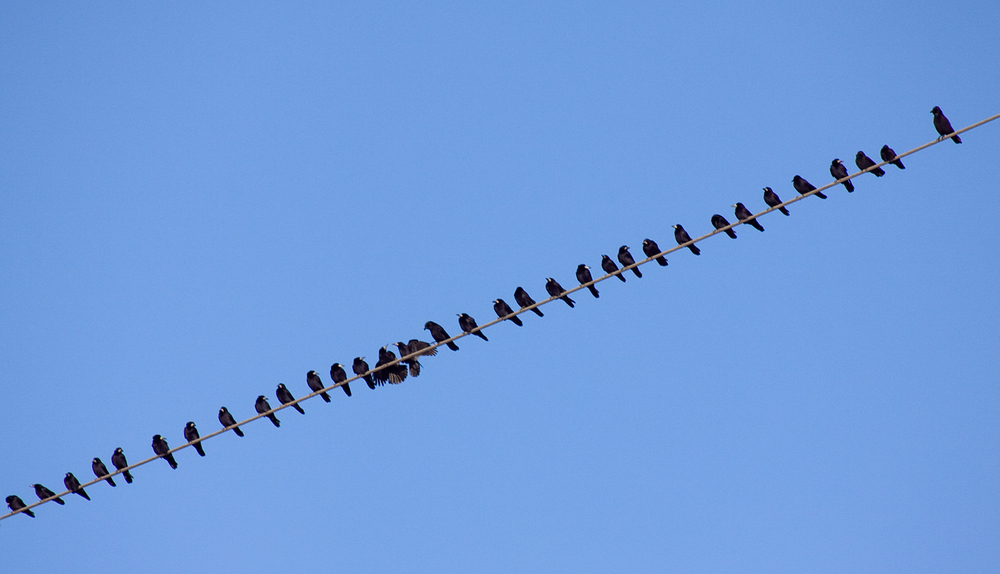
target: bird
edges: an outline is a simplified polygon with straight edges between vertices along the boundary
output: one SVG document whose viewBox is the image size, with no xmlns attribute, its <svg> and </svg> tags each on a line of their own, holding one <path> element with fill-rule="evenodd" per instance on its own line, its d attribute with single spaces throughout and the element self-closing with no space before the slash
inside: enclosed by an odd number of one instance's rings
<svg viewBox="0 0 1000 574">
<path fill-rule="evenodd" d="M 753 217 L 751 211 L 741 202 L 739 202 L 731 207 L 735 207 L 735 216 L 741 223 L 748 224 L 762 232 L 765 230 L 760 223 Z"/>
<path fill-rule="evenodd" d="M 619 250 L 617 256 L 620 263 L 625 267 L 631 266 L 635 264 L 635 262 L 629 250 L 628 246 L 622 245 Z M 631 267 L 632 270 L 638 279 L 642 277 L 641 272 L 638 267 Z"/>
<path fill-rule="evenodd" d="M 576 271 L 576 276 L 581 285 L 592 281 L 593 279 L 588 266 L 584 264 L 580 264 Z M 588 288 L 595 298 L 599 298 L 599 293 L 594 285 L 589 285 Z"/>
<path fill-rule="evenodd" d="M 406 362 L 409 366 L 411 376 L 415 377 L 420 374 L 421 364 L 417 361 L 416 357 L 423 356 L 436 356 L 438 353 L 437 348 L 432 348 L 429 343 L 416 339 L 412 339 L 406 344 L 407 354 L 412 354 L 417 353 L 415 356 Z"/>
<path fill-rule="evenodd" d="M 769 187 L 764 187 L 764 200 L 767 205 L 771 207 L 777 207 L 783 202 L 776 193 Z M 783 206 L 778 209 L 786 216 L 790 215 L 789 211 Z"/>
<path fill-rule="evenodd" d="M 330 376 L 334 383 L 340 383 L 346 381 L 348 377 L 343 367 L 340 363 L 334 363 L 330 369 Z M 340 386 L 344 389 L 345 394 L 349 397 L 351 396 L 351 392 L 348 382 Z"/>
<path fill-rule="evenodd" d="M 172 454 L 166 441 L 162 436 L 157 434 L 153 436 L 152 445 L 154 453 L 166 460 L 172 469 L 176 469 L 178 465 Z"/>
<path fill-rule="evenodd" d="M 441 342 L 450 338 L 447 332 L 438 324 L 432 321 L 427 321 L 424 326 L 424 329 L 430 331 L 432 336 L 436 342 Z M 456 351 L 460 349 L 453 341 L 446 344 L 451 350 Z"/>
<path fill-rule="evenodd" d="M 459 327 L 466 333 L 472 333 L 478 326 L 474 318 L 464 313 L 458 314 Z M 489 340 L 481 330 L 473 333 L 485 341 Z"/>
<path fill-rule="evenodd" d="M 91 499 L 82 487 L 79 481 L 71 472 L 67 472 L 64 478 L 64 483 L 67 489 L 79 495 L 89 501 Z"/>
<path fill-rule="evenodd" d="M 514 294 L 515 301 L 519 304 L 522 309 L 535 304 L 536 303 L 520 285 L 515 291 Z M 544 316 L 542 312 L 539 308 L 536 307 L 531 310 L 540 317 Z"/>
<path fill-rule="evenodd" d="M 42 501 L 51 498 L 59 505 L 65 505 L 65 501 L 55 495 L 55 493 L 46 487 L 40 484 L 29 485 L 34 488 L 37 497 Z"/>
<path fill-rule="evenodd" d="M 656 242 L 648 238 L 643 240 L 642 248 L 644 253 L 647 257 L 656 257 L 655 261 L 662 266 L 668 266 L 668 261 L 662 255 L 658 255 L 661 251 Z"/>
<path fill-rule="evenodd" d="M 259 395 L 255 403 L 255 409 L 259 414 L 263 414 L 272 409 L 264 395 Z M 280 421 L 273 412 L 266 415 L 276 427 L 280 427 Z"/>
<path fill-rule="evenodd" d="M 104 478 L 110 486 L 115 487 L 116 485 L 107 468 L 101 459 L 95 457 L 92 462 L 92 470 L 97 478 Z"/>
<path fill-rule="evenodd" d="M 184 438 L 189 442 L 197 441 L 193 445 L 200 456 L 204 457 L 205 453 L 200 439 L 200 435 L 193 421 L 189 421 L 183 430 Z"/>
<path fill-rule="evenodd" d="M 398 384 L 404 381 L 407 375 L 407 370 L 406 366 L 398 363 L 392 364 L 396 359 L 396 355 L 391 351 L 387 350 L 387 346 L 383 346 L 379 351 L 379 360 L 375 366 L 374 373 L 375 382 L 380 385 L 386 382 L 393 384 Z"/>
<path fill-rule="evenodd" d="M 410 357 L 409 359 L 401 359 L 413 353 L 408 344 L 403 342 L 394 343 L 400 353 L 401 363 L 408 367 L 410 376 L 414 377 L 419 376 L 421 367 L 421 365 L 417 359 L 417 356 Z"/>
<path fill-rule="evenodd" d="M 711 223 L 716 229 L 720 229 L 729 225 L 728 220 L 723 216 L 719 214 L 714 214 L 711 218 Z M 731 228 L 725 230 L 725 233 L 731 238 L 736 239 L 737 237 L 735 231 Z"/>
<path fill-rule="evenodd" d="M 905 167 L 892 148 L 885 144 L 880 151 L 880 156 L 882 160 L 890 163 L 896 166 L 900 169 L 905 169 Z"/>
<path fill-rule="evenodd" d="M 950 123 L 950 122 L 939 107 L 935 106 L 930 112 L 934 115 L 933 122 L 935 128 L 940 135 L 939 140 L 944 139 L 946 136 L 955 132 Z M 961 144 L 962 142 L 961 138 L 957 135 L 953 135 L 950 139 L 957 144 Z"/>
<path fill-rule="evenodd" d="M 240 437 L 244 436 L 243 431 L 237 426 L 234 418 L 225 406 L 220 408 L 218 416 L 220 423 L 226 428 L 232 427 L 236 435 Z"/>
<path fill-rule="evenodd" d="M 619 270 L 618 266 L 614 262 L 607 254 L 602 255 L 602 260 L 601 265 L 603 270 L 608 274 L 613 274 Z M 626 279 L 622 273 L 617 273 L 616 275 L 622 282 L 626 282 Z"/>
<path fill-rule="evenodd" d="M 276 396 L 281 403 L 284 404 L 292 403 L 296 400 L 283 383 L 279 383 L 276 390 Z M 300 414 L 305 414 L 303 409 L 297 402 L 292 405 Z"/>
<path fill-rule="evenodd" d="M 830 171 L 831 175 L 837 180 L 843 180 L 842 183 L 848 192 L 853 192 L 855 188 L 852 181 L 844 179 L 848 176 L 848 172 L 846 168 L 839 159 L 834 159 L 831 164 Z"/>
<path fill-rule="evenodd" d="M 876 163 L 862 151 L 858 151 L 856 155 L 856 164 L 859 169 L 863 171 L 871 167 L 876 165 Z M 882 177 L 885 173 L 882 167 L 877 167 L 869 171 L 877 177 Z"/>
<path fill-rule="evenodd" d="M 693 243 L 691 238 L 681 225 L 679 224 L 673 226 L 675 230 L 674 234 L 676 242 L 680 245 L 685 243 L 689 243 L 688 247 L 694 255 L 700 255 L 700 249 Z"/>
<path fill-rule="evenodd" d="M 121 471 L 127 483 L 133 483 L 133 478 L 129 471 L 125 470 L 129 465 L 121 447 L 118 447 L 113 453 L 111 460 L 116 469 Z"/>
<path fill-rule="evenodd" d="M 509 320 L 518 326 L 523 326 L 523 323 L 519 317 L 513 314 L 513 310 L 509 306 L 503 299 L 497 299 L 493 301 L 494 306 L 494 310 L 499 318 Z"/>
<path fill-rule="evenodd" d="M 320 377 L 315 371 L 312 370 L 306 373 L 306 378 L 307 384 L 313 392 L 321 391 L 325 387 Z M 329 403 L 331 399 L 328 393 L 324 391 L 319 394 L 324 401 Z M 332 370 L 331 375 L 332 377 Z"/>
<path fill-rule="evenodd" d="M 29 509 L 27 509 L 25 504 L 21 498 L 16 495 L 10 495 L 6 497 L 6 502 L 12 513 L 22 512 L 30 517 L 34 518 L 35 514 Z"/>
<path fill-rule="evenodd" d="M 814 186 L 806 180 L 798 175 L 795 175 L 792 181 L 794 187 L 800 194 L 804 195 L 817 189 Z M 825 199 L 828 197 L 820 191 L 814 194 L 821 199 Z"/>
<path fill-rule="evenodd" d="M 565 291 L 559 283 L 553 278 L 546 278 L 546 283 L 545 287 L 550 296 L 554 297 L 558 297 L 568 304 L 571 308 L 575 307 L 574 301 L 567 295 L 564 295 Z"/>
<path fill-rule="evenodd" d="M 374 390 L 376 385 L 371 374 L 366 374 L 371 369 L 365 360 L 364 362 L 364 357 L 356 357 L 353 362 L 352 369 L 356 375 L 361 375 L 370 389 Z"/>
</svg>

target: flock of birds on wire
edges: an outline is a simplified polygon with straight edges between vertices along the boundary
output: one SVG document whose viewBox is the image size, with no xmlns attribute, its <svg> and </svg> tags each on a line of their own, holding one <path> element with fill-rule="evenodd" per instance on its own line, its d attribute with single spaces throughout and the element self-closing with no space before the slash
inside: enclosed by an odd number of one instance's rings
<svg viewBox="0 0 1000 574">
<path fill-rule="evenodd" d="M 436 356 L 437 348 L 422 340 L 412 339 L 406 343 L 395 343 L 402 359 L 398 363 L 395 353 L 386 346 L 378 350 L 379 358 L 373 370 L 363 357 L 354 358 L 352 372 L 362 377 L 371 390 L 386 383 L 399 384 L 409 376 L 418 377 L 421 371 L 420 356 Z M 608 274 L 614 274 L 625 283 L 624 270 L 630 268 L 637 278 L 643 277 L 627 247 L 622 245 L 616 256 L 623 269 L 619 268 L 607 254 L 602 256 L 601 268 Z M 932 111 L 934 126 L 942 138 L 950 136 L 955 143 L 963 143 L 939 107 L 935 106 Z M 175 469 L 179 466 L 164 438 L 157 434 L 152 437 L 152 451 Z M 438 343 L 445 342 L 452 351 L 460 350 L 443 326 L 429 320 L 424 327 Z M 128 484 L 134 482 L 123 449 L 119 447 L 114 450 L 110 461 Z M 851 193 L 855 189 L 841 160 L 833 159 L 829 173 Z M 764 228 L 743 203 L 736 203 L 734 214 L 739 223 L 749 225 L 762 232 Z M 195 422 L 188 422 L 183 429 L 183 438 L 192 444 L 200 456 L 206 456 Z M 861 171 L 868 170 L 879 178 L 886 172 L 862 151 L 858 151 L 854 162 Z M 522 326 L 523 322 L 502 298 L 493 301 L 496 316 Z M 306 383 L 313 392 L 318 392 L 325 402 L 332 401 L 321 378 L 314 370 L 306 373 Z M 329 372 L 335 385 L 339 384 L 348 397 L 352 394 L 343 365 L 335 362 Z M 575 303 L 556 280 L 550 277 L 546 281 L 545 289 L 551 297 L 558 297 L 572 308 Z M 488 341 L 473 317 L 463 313 L 458 315 L 458 324 L 462 330 Z M 679 224 L 673 226 L 675 239 L 678 245 L 687 247 L 695 256 L 701 253 L 684 228 Z M 224 405 L 218 412 L 219 423 L 240 437 L 245 436 L 232 415 Z M 658 245 L 652 239 L 645 239 L 642 244 L 645 255 L 653 258 L 661 266 L 669 265 Z M 259 395 L 255 402 L 255 411 L 268 417 L 275 427 L 280 427 L 280 422 L 264 395 Z M 93 458 L 92 471 L 98 479 L 103 479 L 112 487 L 117 486 L 105 463 L 99 458 Z M 275 397 L 283 404 L 291 403 L 300 414 L 306 414 L 285 384 L 278 384 Z M 21 512 L 32 518 L 36 516 L 18 495 L 8 495 L 5 500 L 12 513 Z M 67 472 L 63 481 L 67 490 L 89 500 L 89 496 L 72 472 Z M 769 207 L 777 207 L 785 216 L 790 215 L 778 195 L 769 187 L 764 187 L 763 199 Z M 51 499 L 63 506 L 66 502 L 43 484 L 32 484 L 39 501 Z M 906 169 L 890 146 L 886 145 L 879 150 L 881 159 L 900 169 Z M 797 174 L 791 181 L 795 190 L 803 196 L 818 189 Z M 514 291 L 514 300 L 522 309 L 537 304 L 521 286 Z M 591 283 L 593 279 L 588 266 L 580 263 L 575 275 L 581 285 Z M 730 226 L 729 221 L 720 214 L 711 216 L 711 224 L 718 230 Z M 598 289 L 592 284 L 587 287 L 595 298 L 599 297 Z M 731 238 L 737 237 L 733 228 L 724 231 Z M 530 309 L 541 318 L 544 314 L 535 306 Z M 823 192 L 815 192 L 816 197 L 827 199 Z"/>
</svg>

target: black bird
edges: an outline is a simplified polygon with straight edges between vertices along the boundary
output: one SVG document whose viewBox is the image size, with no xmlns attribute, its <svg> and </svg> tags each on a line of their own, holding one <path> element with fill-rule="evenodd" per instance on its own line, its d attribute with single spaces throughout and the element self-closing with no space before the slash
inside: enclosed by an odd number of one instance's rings
<svg viewBox="0 0 1000 574">
<path fill-rule="evenodd" d="M 458 321 L 461 329 L 467 333 L 472 333 L 472 330 L 477 328 L 478 326 L 474 318 L 464 313 L 458 314 Z M 481 330 L 474 333 L 485 341 L 488 341 L 488 339 Z"/>
<path fill-rule="evenodd" d="M 319 391 L 325 387 L 319 375 L 314 371 L 309 371 L 306 375 L 307 386 L 314 392 Z M 321 392 L 320 395 L 325 402 L 330 402 L 331 398 L 327 392 Z M 331 375 L 332 377 L 332 370 Z"/>
<path fill-rule="evenodd" d="M 536 303 L 526 292 L 520 285 L 514 292 L 515 301 L 519 304 L 522 309 Z M 539 308 L 536 307 L 531 310 L 540 317 L 544 316 L 542 312 Z"/>
<path fill-rule="evenodd" d="M 656 242 L 648 238 L 643 241 L 642 247 L 644 254 L 648 257 L 652 257 L 662 252 L 661 251 Z M 658 256 L 655 260 L 659 265 L 664 266 L 668 265 L 666 258 L 662 256 Z"/>
<path fill-rule="evenodd" d="M 749 209 L 748 210 L 743 203 L 739 202 L 731 207 L 735 207 L 735 215 L 741 223 L 748 224 L 762 232 L 765 230 L 760 223 L 753 217 Z"/>
<path fill-rule="evenodd" d="M 152 445 L 154 453 L 166 460 L 172 469 L 176 469 L 178 465 L 172 454 L 166 441 L 162 436 L 157 434 L 153 436 Z"/>
<path fill-rule="evenodd" d="M 265 396 L 260 394 L 256 400 L 255 405 L 255 409 L 259 414 L 263 414 L 272 409 L 271 408 Z M 267 415 L 275 427 L 280 427 L 280 421 L 273 412 Z"/>
<path fill-rule="evenodd" d="M 188 442 L 197 441 L 193 445 L 200 456 L 204 457 L 205 453 L 200 439 L 200 435 L 193 421 L 189 421 L 183 430 L 183 435 Z"/>
<path fill-rule="evenodd" d="M 65 505 L 65 501 L 63 501 L 60 497 L 56 497 L 55 493 L 46 487 L 40 484 L 29 485 L 34 488 L 37 497 L 41 500 L 45 500 L 53 497 L 55 502 L 61 505 Z"/>
<path fill-rule="evenodd" d="M 352 369 L 356 375 L 361 375 L 370 389 L 374 390 L 376 385 L 371 374 L 365 374 L 371 369 L 365 360 L 364 362 L 364 357 L 356 357 L 353 362 Z"/>
<path fill-rule="evenodd" d="M 619 261 L 625 268 L 636 263 L 630 253 L 628 246 L 623 245 L 620 248 L 617 255 Z M 638 267 L 632 267 L 632 270 L 636 276 L 641 279 L 642 275 Z"/>
<path fill-rule="evenodd" d="M 681 245 L 692 241 L 691 238 L 681 225 L 679 224 L 673 226 L 675 230 L 674 234 L 676 242 Z M 688 247 L 694 255 L 700 255 L 700 250 L 694 243 L 690 243 Z"/>
<path fill-rule="evenodd" d="M 450 338 L 447 332 L 438 324 L 432 321 L 429 321 L 425 323 L 424 329 L 430 331 L 432 336 L 436 342 L 441 342 Z M 446 344 L 451 350 L 456 351 L 460 348 L 453 341 Z"/>
<path fill-rule="evenodd" d="M 817 189 L 817 188 L 803 178 L 798 175 L 795 175 L 792 181 L 794 187 L 800 194 L 804 195 Z M 825 199 L 828 197 L 820 191 L 814 194 L 821 199 Z"/>
<path fill-rule="evenodd" d="M 880 151 L 880 156 L 882 160 L 891 163 L 892 165 L 896 165 L 899 169 L 906 169 L 900 159 L 896 159 L 896 153 L 888 145 L 884 145 Z"/>
<path fill-rule="evenodd" d="M 588 266 L 584 264 L 580 264 L 576 271 L 576 276 L 581 285 L 582 284 L 592 281 L 593 279 Z M 587 287 L 595 298 L 599 298 L 599 292 L 593 284 Z"/>
<path fill-rule="evenodd" d="M 406 366 L 399 363 L 394 364 L 390 366 L 385 366 L 396 360 L 396 354 L 388 350 L 386 345 L 379 350 L 379 360 L 376 365 L 374 372 L 374 376 L 376 384 L 383 384 L 386 382 L 393 384 L 400 384 L 407 376 L 407 370 Z"/>
<path fill-rule="evenodd" d="M 939 140 L 942 139 L 946 136 L 955 132 L 950 123 L 950 122 L 944 115 L 939 107 L 935 106 L 930 112 L 934 115 L 933 119 L 934 127 L 940 135 Z M 957 144 L 961 144 L 963 140 L 957 135 L 955 135 L 950 138 Z"/>
<path fill-rule="evenodd" d="M 602 260 L 601 264 L 602 268 L 607 274 L 611 274 L 619 270 L 618 266 L 612 261 L 610 257 L 605 254 L 602 256 Z M 618 273 L 616 276 L 623 282 L 626 282 L 626 279 L 622 273 Z"/>
<path fill-rule="evenodd" d="M 92 470 L 97 478 L 105 478 L 109 485 L 115 487 L 116 485 L 107 468 L 100 458 L 94 458 L 92 462 Z"/>
<path fill-rule="evenodd" d="M 837 180 L 842 180 L 848 176 L 848 172 L 846 168 L 839 159 L 834 159 L 831 164 L 830 169 L 831 175 Z M 849 192 L 853 192 L 855 188 L 852 181 L 848 180 L 845 180 L 841 182 L 847 190 Z"/>
<path fill-rule="evenodd" d="M 113 464 L 117 470 L 122 470 L 128 467 L 128 463 L 121 447 L 118 447 L 114 452 L 111 459 Z M 124 470 L 122 473 L 127 483 L 133 483 L 133 478 L 128 470 Z"/>
<path fill-rule="evenodd" d="M 763 187 L 764 193 L 763 197 L 766 204 L 770 207 L 775 207 L 781 204 L 783 202 L 776 193 L 769 187 Z M 786 216 L 790 215 L 789 211 L 784 207 L 780 207 L 779 210 Z"/>
<path fill-rule="evenodd" d="M 507 319 L 519 326 L 523 326 L 523 323 L 517 315 L 513 315 L 513 311 L 505 301 L 501 299 L 497 299 L 493 301 L 494 305 L 494 310 L 499 318 Z"/>
<path fill-rule="evenodd" d="M 281 382 L 277 387 L 276 392 L 276 396 L 281 403 L 284 404 L 292 403 L 295 399 L 286 386 Z M 303 408 L 297 403 L 291 405 L 301 414 L 305 414 Z"/>
<path fill-rule="evenodd" d="M 407 354 L 418 353 L 417 357 L 422 356 L 436 356 L 438 353 L 437 348 L 432 348 L 429 343 L 416 339 L 412 339 L 406 344 Z M 411 376 L 415 377 L 420 374 L 421 366 L 415 357 L 408 362 Z"/>
<path fill-rule="evenodd" d="M 24 508 L 23 513 L 33 518 L 36 516 L 30 509 L 26 509 L 26 506 L 22 499 L 16 495 L 8 495 L 6 499 L 7 504 L 11 511 L 15 513 Z"/>
<path fill-rule="evenodd" d="M 859 169 L 863 171 L 877 164 L 862 151 L 858 151 L 856 155 L 856 164 Z M 882 167 L 877 167 L 869 172 L 873 174 L 877 177 L 882 177 L 885 173 Z"/>
<path fill-rule="evenodd" d="M 711 223 L 716 229 L 720 229 L 730 224 L 727 219 L 719 214 L 714 214 L 711 218 Z M 735 232 L 732 228 L 725 230 L 725 232 L 728 236 L 734 239 L 738 237 Z"/>
<path fill-rule="evenodd" d="M 91 499 L 82 487 L 79 481 L 71 472 L 67 472 L 64 478 L 64 483 L 67 489 L 79 495 L 89 501 Z"/>
<path fill-rule="evenodd" d="M 237 426 L 234 418 L 225 406 L 220 408 L 218 416 L 220 423 L 226 428 L 232 427 L 236 435 L 240 437 L 245 436 L 241 429 Z"/>
<path fill-rule="evenodd" d="M 343 367 L 340 363 L 334 363 L 330 369 L 330 376 L 334 383 L 340 383 L 347 380 L 347 375 Z M 348 383 L 344 383 L 341 387 L 349 398 L 352 394 Z"/>
<path fill-rule="evenodd" d="M 414 377 L 419 376 L 420 372 L 421 366 L 417 358 L 418 355 L 401 361 L 401 364 L 406 365 L 409 369 L 410 376 Z M 394 344 L 399 352 L 401 358 L 411 354 L 416 350 L 411 350 L 408 344 L 403 342 L 398 342 Z"/>
<path fill-rule="evenodd" d="M 546 278 L 546 291 L 553 297 L 558 297 L 568 304 L 571 308 L 575 307 L 574 301 L 568 296 L 563 294 L 565 291 L 557 281 L 550 277 L 551 278 Z"/>
</svg>

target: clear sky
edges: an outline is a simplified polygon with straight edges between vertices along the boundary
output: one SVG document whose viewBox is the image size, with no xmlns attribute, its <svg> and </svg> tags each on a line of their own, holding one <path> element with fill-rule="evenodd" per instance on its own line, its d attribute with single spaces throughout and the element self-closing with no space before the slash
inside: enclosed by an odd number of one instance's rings
<svg viewBox="0 0 1000 574">
<path fill-rule="evenodd" d="M 700 236 L 738 200 L 759 212 L 763 185 L 792 198 L 792 175 L 826 184 L 833 157 L 853 168 L 856 151 L 908 150 L 936 137 L 929 110 L 940 105 L 958 129 L 1000 111 L 998 3 L 957 3 L 522 3 L 4 3 L 0 8 L 0 361 L 7 408 L 0 420 L 0 491 L 34 503 L 33 482 L 61 491 L 66 471 L 91 480 L 90 461 L 122 447 L 132 462 L 148 457 L 153 433 L 179 446 L 187 420 L 210 433 L 224 404 L 240 419 L 252 416 L 254 399 L 284 382 L 297 397 L 306 394 L 305 373 L 364 355 L 374 364 L 380 346 L 429 334 L 421 328 L 430 319 L 457 333 L 457 312 L 488 322 L 497 296 L 509 300 L 519 284 L 540 301 L 548 275 L 569 287 L 580 262 L 599 270 L 600 256 L 649 237 L 669 247 L 676 222 Z M 762 219 L 764 234 L 744 227 L 702 243 L 703 254 L 673 253 L 668 267 L 645 266 L 643 278 L 600 283 L 600 300 L 578 292 L 576 309 L 553 303 L 518 327 L 507 322 L 424 361 L 424 373 L 401 384 L 303 403 L 306 414 L 280 411 L 281 429 L 263 420 L 205 443 L 206 458 L 181 450 L 176 471 L 159 460 L 136 470 L 134 484 L 92 485 L 90 503 L 76 496 L 0 522 L 4 572 L 480 572 L 989 571 L 1000 562 L 1000 323 L 998 241 L 1000 122 L 905 159 L 907 170 L 859 178 L 853 195 L 840 187 Z"/>
</svg>

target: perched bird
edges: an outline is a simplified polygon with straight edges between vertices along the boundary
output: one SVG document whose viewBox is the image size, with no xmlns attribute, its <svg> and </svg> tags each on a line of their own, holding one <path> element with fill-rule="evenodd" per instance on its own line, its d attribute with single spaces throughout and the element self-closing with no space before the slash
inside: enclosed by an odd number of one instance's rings
<svg viewBox="0 0 1000 574">
<path fill-rule="evenodd" d="M 513 315 L 513 311 L 503 299 L 497 299 L 493 301 L 494 305 L 494 310 L 499 318 L 509 320 L 519 326 L 523 326 L 523 323 L 518 316 Z"/>
<path fill-rule="evenodd" d="M 662 252 L 655 241 L 647 238 L 643 240 L 642 248 L 644 253 L 647 257 L 651 257 L 657 256 L 655 261 L 661 266 L 667 266 L 668 262 L 665 257 L 656 255 Z"/>
<path fill-rule="evenodd" d="M 568 304 L 571 308 L 575 307 L 574 301 L 568 296 L 564 295 L 565 291 L 559 283 L 553 278 L 546 278 L 546 291 L 553 297 L 558 297 Z"/>
<path fill-rule="evenodd" d="M 306 375 L 307 384 L 313 392 L 320 391 L 325 387 L 320 377 L 316 372 L 311 370 Z M 326 391 L 320 393 L 321 398 L 326 402 L 330 402 L 332 400 Z M 332 377 L 332 370 L 331 375 Z"/>
<path fill-rule="evenodd" d="M 711 218 L 711 223 L 716 229 L 720 229 L 729 225 L 728 219 L 719 214 L 714 214 Z M 735 239 L 737 236 L 734 230 L 731 227 L 724 232 L 731 238 Z"/>
<path fill-rule="evenodd" d="M 450 338 L 447 332 L 438 324 L 432 321 L 429 321 L 425 323 L 424 329 L 430 331 L 432 336 L 436 342 L 441 342 Z M 456 351 L 460 349 L 453 341 L 446 344 L 451 350 Z"/>
<path fill-rule="evenodd" d="M 398 384 L 404 381 L 407 375 L 407 370 L 406 366 L 399 363 L 388 365 L 396 360 L 396 355 L 391 351 L 387 350 L 387 346 L 383 346 L 379 351 L 379 360 L 376 365 L 373 373 L 376 384 L 382 385 L 386 382 L 393 384 Z"/>
<path fill-rule="evenodd" d="M 330 369 L 330 376 L 334 383 L 340 383 L 347 380 L 347 375 L 343 367 L 340 363 L 334 363 Z M 349 398 L 352 394 L 348 383 L 344 383 L 341 387 Z"/>
<path fill-rule="evenodd" d="M 843 179 L 849 176 L 847 169 L 839 159 L 834 159 L 831 164 L 830 171 L 831 175 L 837 180 L 844 180 L 841 182 L 847 190 L 849 192 L 853 192 L 855 188 L 852 181 Z"/>
<path fill-rule="evenodd" d="M 198 441 L 193 443 L 194 446 L 200 456 L 204 457 L 205 453 L 200 439 L 200 435 L 193 421 L 189 421 L 183 430 L 183 435 L 188 442 Z"/>
<path fill-rule="evenodd" d="M 880 151 L 880 156 L 882 160 L 890 163 L 896 166 L 900 169 L 906 169 L 900 159 L 896 159 L 897 157 L 896 153 L 888 145 L 884 145 Z"/>
<path fill-rule="evenodd" d="M 236 425 L 236 421 L 227 408 L 224 406 L 219 409 L 218 417 L 220 422 L 224 428 L 228 428 L 232 427 L 236 435 L 240 437 L 244 436 L 243 431 Z"/>
<path fill-rule="evenodd" d="M 700 255 L 700 250 L 694 243 L 690 243 L 692 239 L 680 224 L 678 224 L 673 226 L 675 230 L 674 234 L 676 242 L 681 246 L 685 243 L 689 243 L 688 247 L 694 255 Z"/>
<path fill-rule="evenodd" d="M 804 195 L 817 189 L 817 188 L 803 178 L 798 175 L 795 175 L 792 181 L 794 187 L 800 194 Z M 828 197 L 820 191 L 814 194 L 821 199 L 825 199 Z"/>
<path fill-rule="evenodd" d="M 587 265 L 581 263 L 576 270 L 576 276 L 581 285 L 593 280 L 592 276 Z M 593 284 L 587 287 L 595 298 L 599 298 L 599 292 Z"/>
<path fill-rule="evenodd" d="M 65 505 L 65 501 L 63 501 L 60 497 L 56 497 L 55 493 L 46 487 L 40 484 L 29 485 L 34 488 L 37 497 L 41 500 L 45 500 L 53 497 L 55 502 L 61 505 Z"/>
<path fill-rule="evenodd" d="M 536 303 L 526 292 L 520 285 L 514 292 L 515 301 L 519 304 L 522 309 Z M 542 312 L 539 308 L 536 307 L 531 310 L 540 317 L 544 316 Z"/>
<path fill-rule="evenodd" d="M 82 487 L 79 481 L 71 472 L 67 472 L 64 478 L 64 483 L 67 489 L 79 495 L 89 501 L 91 499 Z"/>
<path fill-rule="evenodd" d="M 876 165 L 876 163 L 862 151 L 858 151 L 856 155 L 856 164 L 859 169 L 863 171 L 871 167 Z M 869 172 L 873 174 L 877 177 L 881 177 L 886 173 L 881 167 L 877 167 Z"/>
<path fill-rule="evenodd" d="M 944 115 L 941 109 L 936 105 L 932 110 L 934 127 L 940 135 L 939 140 L 956 131 L 952 127 L 949 120 Z M 957 144 L 961 144 L 963 140 L 957 135 L 951 136 L 951 140 Z"/>
<path fill-rule="evenodd" d="M 601 265 L 603 270 L 608 274 L 612 274 L 619 270 L 618 266 L 614 262 L 607 254 L 602 255 L 602 260 Z M 623 282 L 626 282 L 626 279 L 622 273 L 618 273 L 616 276 Z"/>
<path fill-rule="evenodd" d="M 264 395 L 260 395 L 256 400 L 255 405 L 255 409 L 259 414 L 263 414 L 272 409 Z M 280 421 L 273 412 L 267 415 L 275 427 L 280 427 Z"/>
<path fill-rule="evenodd" d="M 366 361 L 364 361 L 364 357 L 356 357 L 353 362 L 352 369 L 356 375 L 361 375 L 370 389 L 374 390 L 376 385 L 371 374 L 364 374 L 371 370 Z"/>
<path fill-rule="evenodd" d="M 419 376 L 421 367 L 421 365 L 417 359 L 418 355 L 401 361 L 401 364 L 406 365 L 409 369 L 410 376 L 415 377 Z M 395 345 L 400 354 L 400 358 L 405 357 L 415 352 L 415 350 L 411 350 L 408 344 L 403 342 L 398 342 L 393 344 Z"/>
<path fill-rule="evenodd" d="M 13 513 L 23 510 L 23 513 L 33 518 L 36 516 L 30 509 L 27 509 L 25 504 L 21 498 L 16 495 L 10 495 L 6 497 L 7 505 Z"/>
<path fill-rule="evenodd" d="M 458 321 L 461 329 L 467 333 L 472 333 L 474 329 L 479 328 L 474 318 L 464 313 L 462 313 L 458 315 Z M 488 338 L 480 331 L 473 333 L 487 342 Z"/>
<path fill-rule="evenodd" d="M 624 245 L 620 247 L 617 256 L 619 262 L 625 267 L 627 267 L 635 264 L 635 262 L 631 254 L 630 254 L 628 246 Z M 632 267 L 632 270 L 638 279 L 642 277 L 641 272 L 638 267 Z"/>
<path fill-rule="evenodd" d="M 162 436 L 157 434 L 153 436 L 152 445 L 154 453 L 166 460 L 172 469 L 176 469 L 178 465 L 172 454 L 168 451 L 170 450 L 168 444 Z"/>
<path fill-rule="evenodd" d="M 287 404 L 292 403 L 296 400 L 283 383 L 279 383 L 276 390 L 276 396 L 282 404 Z M 305 414 L 303 408 L 297 403 L 291 405 L 301 414 Z"/>
<path fill-rule="evenodd" d="M 128 470 L 122 470 L 129 466 L 126 458 L 121 447 L 118 447 L 114 452 L 111 459 L 113 464 L 117 470 L 121 470 L 127 484 L 133 482 L 133 478 Z"/>
<path fill-rule="evenodd" d="M 769 187 L 763 187 L 764 193 L 763 197 L 766 204 L 770 207 L 775 207 L 780 205 L 782 201 L 778 195 Z M 779 210 L 786 216 L 790 215 L 789 211 L 784 207 L 779 207 Z"/>
<path fill-rule="evenodd" d="M 97 478 L 105 478 L 106 481 L 110 486 L 115 487 L 116 485 L 107 468 L 101 459 L 95 457 L 92 462 L 92 470 Z"/>
<path fill-rule="evenodd" d="M 749 209 L 748 210 L 743 203 L 739 202 L 731 207 L 735 207 L 735 216 L 742 223 L 750 225 L 762 232 L 765 230 L 760 223 L 753 217 Z"/>
</svg>

